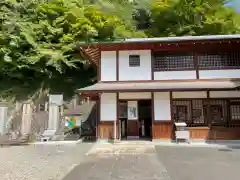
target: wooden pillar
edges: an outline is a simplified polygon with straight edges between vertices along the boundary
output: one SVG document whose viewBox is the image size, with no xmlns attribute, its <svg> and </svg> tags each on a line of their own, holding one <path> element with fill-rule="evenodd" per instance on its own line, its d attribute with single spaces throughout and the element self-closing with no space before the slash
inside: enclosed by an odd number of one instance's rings
<svg viewBox="0 0 240 180">
<path fill-rule="evenodd" d="M 155 128 L 153 128 L 155 120 L 155 111 L 154 96 L 154 92 L 151 92 L 151 104 L 152 108 L 151 106 L 152 118 L 152 124 L 151 129 L 152 133 L 151 131 L 151 136 L 153 139 L 153 133 L 154 135 L 153 129 Z"/>
<path fill-rule="evenodd" d="M 206 109 L 207 115 L 206 119 L 207 117 L 207 123 L 208 127 L 211 127 L 212 119 L 211 121 L 210 112 L 210 93 L 208 89 L 207 92 L 207 102 L 206 106 L 207 110 Z"/>
<path fill-rule="evenodd" d="M 199 79 L 199 73 L 198 60 L 198 54 L 196 53 L 194 53 L 194 66 L 196 73 L 196 79 Z"/>
<path fill-rule="evenodd" d="M 121 137 L 121 126 L 119 118 L 120 114 L 120 110 L 119 97 L 119 92 L 117 92 L 117 102 L 116 100 L 117 106 L 117 119 L 115 120 L 117 120 L 116 124 L 117 128 L 117 139 L 119 139 L 120 141 Z"/>
</svg>

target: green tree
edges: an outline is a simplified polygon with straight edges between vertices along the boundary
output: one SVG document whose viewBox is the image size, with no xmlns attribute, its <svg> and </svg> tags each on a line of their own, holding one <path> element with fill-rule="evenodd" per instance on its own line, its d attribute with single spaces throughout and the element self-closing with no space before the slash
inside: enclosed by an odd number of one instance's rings
<svg viewBox="0 0 240 180">
<path fill-rule="evenodd" d="M 4 99 L 8 98 L 19 99 L 33 99 L 49 92 L 63 92 L 66 94 L 71 95 L 74 89 L 84 86 L 92 82 L 96 73 L 88 60 L 79 53 L 78 42 L 109 41 L 126 38 L 137 37 L 149 37 L 172 36 L 239 33 L 239 15 L 229 8 L 224 6 L 225 1 L 221 0 L 143 0 L 139 1 L 119 0 L 12 0 L 2 0 L 0 3 L 0 75 L 0 98 Z"/>
<path fill-rule="evenodd" d="M 239 33 L 239 16 L 233 9 L 224 6 L 226 1 L 222 0 L 157 0 L 152 4 L 151 11 L 151 17 L 152 21 L 151 28 L 146 30 L 149 37 L 150 36 L 174 36 L 193 35 L 226 34 L 232 34 Z"/>
<path fill-rule="evenodd" d="M 93 3 L 92 1 L 76 0 L 23 0 L 19 1 L 13 0 L 3 0 L 0 4 L 0 19 L 1 23 L 0 28 L 0 77 L 1 81 L 0 86 L 0 96 L 5 97 L 11 97 L 23 99 L 38 97 L 39 92 L 73 92 L 74 88 L 83 86 L 90 83 L 96 74 L 94 70 L 90 65 L 88 60 L 80 55 L 77 42 L 105 41 L 128 37 L 142 36 L 141 33 L 136 32 L 135 26 L 131 26 L 124 18 L 119 15 L 109 11 L 104 10 L 104 6 L 99 3 Z M 117 6 L 115 2 L 113 7 Z"/>
</svg>

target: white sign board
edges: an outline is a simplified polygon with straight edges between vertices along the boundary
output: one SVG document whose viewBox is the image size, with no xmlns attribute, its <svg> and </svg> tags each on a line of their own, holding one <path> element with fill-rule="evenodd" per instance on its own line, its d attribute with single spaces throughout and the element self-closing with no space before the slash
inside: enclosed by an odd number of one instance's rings
<svg viewBox="0 0 240 180">
<path fill-rule="evenodd" d="M 128 120 L 138 120 L 138 102 L 136 101 L 128 101 Z"/>
<path fill-rule="evenodd" d="M 53 94 L 49 95 L 49 103 L 52 104 L 57 104 L 59 106 L 63 105 L 63 95 L 60 94 L 56 95 L 51 95 Z"/>
<path fill-rule="evenodd" d="M 79 127 L 81 126 L 81 123 L 83 119 L 84 118 L 80 116 L 76 116 L 76 126 Z"/>
</svg>

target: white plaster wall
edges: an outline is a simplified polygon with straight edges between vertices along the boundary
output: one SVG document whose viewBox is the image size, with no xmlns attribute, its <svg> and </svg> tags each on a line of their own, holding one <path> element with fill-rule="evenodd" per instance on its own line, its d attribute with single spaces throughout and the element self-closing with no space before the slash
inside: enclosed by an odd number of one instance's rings
<svg viewBox="0 0 240 180">
<path fill-rule="evenodd" d="M 240 96 L 240 91 L 210 91 L 209 94 L 210 98 L 226 98 L 230 97 L 228 98 L 234 97 L 239 98 Z"/>
<path fill-rule="evenodd" d="M 171 120 L 171 112 L 170 97 L 170 93 L 168 92 L 155 92 L 154 95 L 154 115 L 155 121 L 162 121 Z"/>
<path fill-rule="evenodd" d="M 137 92 L 135 93 L 119 93 L 119 99 L 134 99 L 132 100 L 137 99 L 151 99 L 151 93 L 149 92 Z"/>
<path fill-rule="evenodd" d="M 117 69 L 116 56 L 116 51 L 101 51 L 101 81 L 116 81 L 117 77 L 116 72 L 117 74 L 116 67 Z"/>
<path fill-rule="evenodd" d="M 205 79 L 220 78 L 240 78 L 240 70 L 200 70 L 199 73 L 199 78 L 201 79 Z"/>
<path fill-rule="evenodd" d="M 119 79 L 120 81 L 135 80 L 151 80 L 151 50 L 134 50 L 132 51 L 119 51 Z M 140 67 L 129 67 L 129 55 L 140 55 Z"/>
<path fill-rule="evenodd" d="M 173 92 L 173 98 L 177 99 L 178 98 L 207 98 L 207 92 L 205 91 L 194 91 L 190 92 Z"/>
<path fill-rule="evenodd" d="M 116 93 L 102 93 L 100 97 L 100 121 L 113 121 L 117 119 L 117 102 Z"/>
<path fill-rule="evenodd" d="M 196 79 L 196 71 L 194 70 L 192 71 L 166 71 L 154 72 L 154 80 L 170 80 L 187 79 Z"/>
</svg>

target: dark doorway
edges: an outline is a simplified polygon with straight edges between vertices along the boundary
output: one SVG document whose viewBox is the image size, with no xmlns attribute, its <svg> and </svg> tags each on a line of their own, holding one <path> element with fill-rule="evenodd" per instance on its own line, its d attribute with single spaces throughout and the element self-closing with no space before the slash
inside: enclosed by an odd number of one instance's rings
<svg viewBox="0 0 240 180">
<path fill-rule="evenodd" d="M 139 137 L 146 138 L 152 138 L 152 107 L 151 100 L 140 100 L 139 102 L 138 100 L 139 117 Z"/>
<path fill-rule="evenodd" d="M 119 126 L 120 124 L 119 128 L 120 126 L 119 130 L 121 139 L 125 139 L 127 136 L 127 101 L 120 101 L 119 104 L 119 122 L 120 123 Z"/>
</svg>

